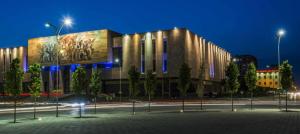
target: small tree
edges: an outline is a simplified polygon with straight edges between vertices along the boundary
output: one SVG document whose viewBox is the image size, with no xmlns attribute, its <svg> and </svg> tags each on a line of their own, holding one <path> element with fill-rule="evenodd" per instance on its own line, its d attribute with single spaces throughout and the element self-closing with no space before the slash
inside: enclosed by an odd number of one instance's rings
<svg viewBox="0 0 300 134">
<path fill-rule="evenodd" d="M 235 94 L 238 90 L 240 84 L 239 83 L 238 79 L 239 73 L 238 67 L 235 62 L 230 62 L 229 66 L 227 67 L 226 74 L 226 86 L 228 89 L 231 95 L 232 109 L 232 111 L 234 111 L 233 104 L 233 94 Z"/>
<path fill-rule="evenodd" d="M 94 72 L 93 70 L 92 76 L 90 81 L 90 85 L 89 86 L 92 92 L 92 96 L 94 97 L 94 112 L 96 115 L 97 109 L 96 111 L 97 96 L 100 91 L 101 93 L 102 87 L 102 83 L 101 70 L 97 69 Z"/>
<path fill-rule="evenodd" d="M 292 87 L 293 82 L 292 73 L 292 66 L 288 63 L 287 59 L 286 61 L 284 61 L 282 65 L 280 67 L 281 83 L 282 89 L 285 91 L 286 95 L 286 113 L 288 109 L 287 108 L 287 104 L 288 98 L 287 94 L 288 92 Z"/>
<path fill-rule="evenodd" d="M 253 105 L 252 101 L 253 103 L 253 93 L 256 88 L 257 77 L 256 72 L 256 68 L 254 64 L 252 63 L 251 62 L 248 66 L 247 70 L 245 74 L 245 82 L 247 87 L 251 94 L 251 100 L 250 98 L 251 104 L 251 111 L 253 106 Z"/>
<path fill-rule="evenodd" d="M 36 102 L 38 97 L 40 97 L 41 83 L 41 77 L 40 79 L 41 72 L 41 68 L 40 64 L 32 64 L 29 68 L 29 73 L 31 73 L 31 80 L 30 85 L 29 87 L 31 96 L 34 98 L 34 119 L 36 119 Z"/>
<path fill-rule="evenodd" d="M 145 83 L 144 85 L 145 91 L 148 96 L 148 112 L 150 112 L 151 99 L 151 95 L 152 97 L 155 93 L 156 85 L 156 77 L 151 70 L 148 70 L 146 74 Z"/>
<path fill-rule="evenodd" d="M 138 86 L 140 78 L 140 73 L 138 72 L 136 67 L 135 66 L 131 66 L 131 67 L 128 72 L 129 86 L 129 97 L 131 98 L 133 103 L 132 102 L 133 106 L 133 114 L 135 114 L 135 99 L 134 101 L 135 97 L 139 94 Z"/>
<path fill-rule="evenodd" d="M 201 110 L 203 110 L 203 103 L 204 87 L 205 71 L 205 64 L 203 63 L 200 67 L 198 81 L 198 83 L 196 91 L 197 96 L 200 98 L 201 102 Z"/>
<path fill-rule="evenodd" d="M 13 96 L 14 100 L 14 123 L 16 123 L 16 104 L 17 98 L 20 94 L 22 89 L 21 90 L 22 86 L 23 74 L 24 74 L 20 67 L 20 63 L 19 59 L 15 58 L 17 59 L 13 59 L 10 65 L 10 67 L 8 71 L 7 70 L 5 77 L 6 75 L 5 88 L 6 92 Z"/>
<path fill-rule="evenodd" d="M 190 70 L 191 70 L 187 64 L 185 63 L 183 63 L 180 68 L 179 73 L 179 83 L 178 87 L 179 85 L 178 89 L 180 92 L 180 94 L 182 98 L 182 112 L 184 112 L 184 102 L 186 95 L 188 89 L 189 89 L 191 81 L 191 75 Z"/>
<path fill-rule="evenodd" d="M 76 95 L 78 99 L 79 111 L 79 116 L 81 119 L 82 115 L 81 103 L 82 97 L 82 91 L 86 91 L 84 90 L 87 86 L 87 82 L 88 83 L 86 76 L 86 72 L 84 68 L 81 66 L 79 67 L 78 67 L 72 75 L 72 84 L 74 91 L 74 92 Z"/>
</svg>

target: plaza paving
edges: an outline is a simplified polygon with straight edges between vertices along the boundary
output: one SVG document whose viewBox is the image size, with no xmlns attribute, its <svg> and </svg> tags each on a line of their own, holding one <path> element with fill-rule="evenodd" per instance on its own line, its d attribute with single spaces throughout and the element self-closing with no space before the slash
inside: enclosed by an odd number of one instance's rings
<svg viewBox="0 0 300 134">
<path fill-rule="evenodd" d="M 300 134 L 300 112 L 295 111 L 291 112 L 281 112 L 275 109 L 257 109 L 253 111 L 250 111 L 246 109 L 241 109 L 236 112 L 232 112 L 228 110 L 213 110 L 199 111 L 194 107 L 187 107 L 188 112 L 180 113 L 177 107 L 170 108 L 156 107 L 153 112 L 147 113 L 144 108 L 137 108 L 137 112 L 136 115 L 131 115 L 131 108 L 120 108 L 98 109 L 98 114 L 92 114 L 92 110 L 86 110 L 85 114 L 83 118 L 76 118 L 77 115 L 76 111 L 60 111 L 60 117 L 56 119 L 54 112 L 42 112 L 38 113 L 39 119 L 36 120 L 32 120 L 32 113 L 23 113 L 18 115 L 19 117 L 18 123 L 14 124 L 9 122 L 12 120 L 11 114 L 0 114 L 0 134 L 62 134 L 66 133 L 71 134 L 187 134 L 185 133 L 194 134 L 198 133 L 213 134 L 285 134 Z"/>
</svg>

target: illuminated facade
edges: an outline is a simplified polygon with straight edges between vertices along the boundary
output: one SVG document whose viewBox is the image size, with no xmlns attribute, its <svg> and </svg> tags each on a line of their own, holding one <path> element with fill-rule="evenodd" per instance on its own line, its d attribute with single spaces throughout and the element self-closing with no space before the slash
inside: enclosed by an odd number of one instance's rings
<svg viewBox="0 0 300 134">
<path fill-rule="evenodd" d="M 1 90 L 0 94 L 3 93 L 4 89 L 3 91 L 4 86 L 3 84 L 5 80 L 5 73 L 8 69 L 9 71 L 9 67 L 13 59 L 17 58 L 20 59 L 20 66 L 23 71 L 27 71 L 26 70 L 28 66 L 27 57 L 27 47 L 21 46 L 17 47 L 5 48 L 0 48 L 0 88 Z M 25 77 L 27 76 L 26 74 Z"/>
<path fill-rule="evenodd" d="M 276 68 L 272 68 L 268 69 L 262 70 L 257 70 L 257 81 L 256 85 L 259 87 L 261 87 L 273 89 L 278 89 L 279 85 L 278 69 Z"/>
<path fill-rule="evenodd" d="M 177 82 L 179 69 L 182 63 L 186 63 L 190 66 L 193 83 L 191 88 L 195 88 L 196 81 L 199 75 L 199 71 L 201 64 L 205 64 L 205 84 L 208 90 L 216 90 L 220 89 L 219 84 L 225 77 L 225 68 L 231 58 L 231 54 L 222 48 L 184 28 L 175 28 L 168 30 L 160 30 L 146 33 L 122 34 L 108 30 L 100 30 L 78 33 L 62 35 L 59 39 L 59 43 L 57 46 L 57 41 L 55 37 L 46 37 L 30 39 L 28 42 L 28 50 L 24 46 L 22 64 L 26 69 L 30 64 L 39 63 L 43 66 L 42 79 L 43 80 L 42 89 L 45 92 L 50 92 L 55 89 L 59 88 L 62 92 L 67 93 L 72 91 L 71 83 L 72 79 L 72 74 L 79 65 L 85 66 L 87 73 L 87 77 L 90 77 L 93 70 L 97 68 L 102 69 L 103 75 L 103 82 L 104 92 L 111 93 L 118 93 L 119 89 L 120 74 L 121 72 L 122 88 L 124 95 L 128 89 L 127 72 L 131 66 L 136 66 L 141 73 L 141 79 L 143 82 L 144 74 L 147 70 L 152 70 L 156 75 L 158 79 L 157 92 L 163 96 L 166 95 L 171 96 L 177 93 Z M 57 69 L 57 58 L 60 66 Z M 58 84 L 56 80 L 57 76 L 59 79 Z M 1 71 L 5 71 L 2 66 Z M 119 62 L 115 62 L 117 58 Z M 1 48 L 1 55 L 3 50 Z M 1 63 L 3 57 L 1 56 Z M 141 89 L 143 87 L 141 82 Z M 28 57 L 28 65 L 27 58 L 23 57 Z"/>
</svg>

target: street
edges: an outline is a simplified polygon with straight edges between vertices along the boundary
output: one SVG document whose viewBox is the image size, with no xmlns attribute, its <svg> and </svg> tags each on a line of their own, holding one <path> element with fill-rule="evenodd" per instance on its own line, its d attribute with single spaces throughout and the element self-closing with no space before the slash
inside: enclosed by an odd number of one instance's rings
<svg viewBox="0 0 300 134">
<path fill-rule="evenodd" d="M 235 105 L 236 112 L 231 112 L 231 105 L 227 102 L 223 104 L 218 103 L 212 104 L 206 104 L 203 106 L 205 110 L 200 110 L 200 105 L 189 102 L 186 103 L 185 112 L 180 113 L 181 103 L 177 102 L 173 103 L 167 102 L 155 102 L 151 108 L 152 112 L 147 112 L 148 104 L 144 102 L 137 103 L 136 114 L 132 115 L 131 103 L 111 104 L 97 104 L 97 114 L 94 114 L 93 104 L 84 106 L 83 111 L 83 118 L 78 118 L 78 107 L 60 106 L 59 118 L 55 118 L 55 107 L 51 106 L 47 107 L 40 107 L 37 114 L 38 119 L 33 120 L 33 116 L 32 109 L 19 109 L 17 116 L 17 124 L 11 123 L 13 118 L 12 111 L 2 109 L 0 116 L 0 133 L 6 134 L 15 133 L 26 134 L 41 133 L 45 134 L 60 133 L 67 133 L 78 134 L 87 133 L 91 134 L 96 133 L 114 134 L 119 133 L 126 134 L 139 133 L 170 133 L 174 134 L 181 133 L 217 133 L 232 134 L 245 133 L 249 134 L 254 133 L 271 134 L 298 134 L 300 131 L 300 127 L 296 124 L 300 124 L 300 107 L 299 103 L 290 104 L 289 108 L 290 112 L 285 112 L 278 110 L 277 101 L 266 105 L 258 103 L 254 106 L 254 110 L 251 111 L 249 106 L 242 101 Z"/>
</svg>

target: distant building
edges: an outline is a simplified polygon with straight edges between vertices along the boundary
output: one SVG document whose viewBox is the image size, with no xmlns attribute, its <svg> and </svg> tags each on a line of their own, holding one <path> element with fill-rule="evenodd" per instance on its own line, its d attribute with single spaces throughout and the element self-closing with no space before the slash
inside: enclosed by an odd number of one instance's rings
<svg viewBox="0 0 300 134">
<path fill-rule="evenodd" d="M 240 71 L 240 76 L 244 76 L 247 70 L 247 68 L 250 63 L 254 63 L 257 68 L 257 60 L 255 56 L 249 55 L 236 55 L 233 59 L 238 66 Z"/>
<path fill-rule="evenodd" d="M 259 70 L 257 70 L 257 84 L 255 84 L 259 87 L 269 88 L 272 89 L 278 89 L 279 85 L 278 68 L 272 67 L 274 68 L 270 68 Z"/>
<path fill-rule="evenodd" d="M 233 60 L 238 66 L 240 73 L 239 79 L 240 85 L 240 91 L 247 91 L 247 88 L 245 82 L 245 74 L 247 70 L 248 66 L 250 63 L 254 63 L 257 68 L 257 60 L 255 56 L 249 55 L 236 55 L 233 59 Z"/>
</svg>

